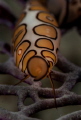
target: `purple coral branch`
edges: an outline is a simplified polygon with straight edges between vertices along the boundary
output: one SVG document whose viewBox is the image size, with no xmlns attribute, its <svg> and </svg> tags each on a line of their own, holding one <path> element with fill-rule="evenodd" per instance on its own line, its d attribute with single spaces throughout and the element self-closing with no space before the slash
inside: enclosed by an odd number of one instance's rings
<svg viewBox="0 0 81 120">
<path fill-rule="evenodd" d="M 26 119 L 24 118 L 25 117 L 26 117 L 27 120 L 28 117 L 37 112 L 43 110 L 55 107 L 54 99 L 49 97 L 48 93 L 47 96 L 48 97 L 50 98 L 46 99 L 41 99 L 40 96 L 40 94 L 42 98 L 42 95 L 44 98 L 43 94 L 47 93 L 47 89 L 45 88 L 44 88 L 33 86 L 29 87 L 31 86 L 26 87 L 24 86 L 12 86 L 4 85 L 0 85 L 0 94 L 5 95 L 17 95 L 19 99 L 18 100 L 18 105 L 19 111 L 14 113 L 15 112 L 11 112 L 4 110 L 4 116 L 6 115 L 5 111 L 6 112 L 10 115 L 6 117 L 10 117 L 13 118 L 13 113 L 14 115 L 14 119 L 12 120 L 17 119 L 20 117 L 21 119 L 23 115 L 23 117 L 24 119 L 22 120 Z M 72 92 L 68 91 L 62 92 L 65 90 L 61 91 L 62 93 L 62 95 L 57 98 L 56 99 L 57 103 L 57 107 L 61 107 L 69 105 L 81 105 L 81 95 L 78 95 Z M 34 103 L 28 106 L 25 106 L 24 103 L 25 99 L 27 98 L 30 97 L 32 98 Z M 0 108 L 0 114 L 2 114 L 2 110 Z M 51 91 L 52 94 L 52 89 L 48 89 L 48 91 Z M 57 90 L 59 94 L 59 90 L 57 88 Z M 10 118 L 6 118 L 7 120 Z M 39 93 L 41 93 L 41 92 L 42 90 L 42 94 Z M 33 120 L 33 118 L 31 119 Z M 58 119 L 60 120 L 60 118 Z"/>
</svg>

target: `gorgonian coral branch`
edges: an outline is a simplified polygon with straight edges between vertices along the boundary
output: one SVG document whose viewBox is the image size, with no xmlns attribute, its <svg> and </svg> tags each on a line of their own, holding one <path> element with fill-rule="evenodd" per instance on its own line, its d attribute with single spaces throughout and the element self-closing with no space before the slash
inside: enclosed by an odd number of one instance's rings
<svg viewBox="0 0 81 120">
<path fill-rule="evenodd" d="M 34 86 L 29 87 L 31 86 L 26 87 L 22 86 L 12 86 L 4 85 L 0 85 L 0 94 L 5 95 L 14 95 L 18 96 L 19 100 L 18 98 L 18 105 L 19 111 L 17 112 L 15 112 L 14 119 L 12 120 L 15 120 L 16 116 L 18 118 L 22 118 L 23 115 L 23 120 L 24 120 L 24 117 L 28 117 L 26 119 L 33 114 L 39 111 L 55 107 L 54 99 L 52 98 L 51 98 L 53 95 L 50 97 L 48 93 L 45 97 L 46 97 L 49 99 L 42 99 L 39 97 L 44 97 L 43 94 L 47 93 L 48 92 L 52 93 L 52 89 L 43 88 Z M 57 107 L 61 107 L 69 105 L 81 105 L 81 95 L 74 94 L 73 92 L 65 91 L 66 92 L 61 91 L 62 94 L 56 99 L 57 101 Z M 32 101 L 33 99 L 33 104 L 26 106 L 24 104 L 25 99 L 29 97 L 31 97 Z M 12 119 L 14 112 L 11 112 L 7 111 L 8 114 L 9 112 L 9 117 L 11 117 Z M 57 89 L 58 94 L 61 92 Z M 4 110 L 4 114 L 6 111 L 7 110 Z M 41 93 L 42 90 L 42 94 Z M 8 117 L 7 119 L 9 119 Z"/>
</svg>

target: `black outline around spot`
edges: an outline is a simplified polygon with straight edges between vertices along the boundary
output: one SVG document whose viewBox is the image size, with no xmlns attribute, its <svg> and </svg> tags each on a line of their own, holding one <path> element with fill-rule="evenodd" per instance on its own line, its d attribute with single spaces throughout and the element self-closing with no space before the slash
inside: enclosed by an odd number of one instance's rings
<svg viewBox="0 0 81 120">
<path fill-rule="evenodd" d="M 54 46 L 53 42 L 49 39 L 45 38 L 40 38 L 36 40 L 35 45 L 35 46 L 39 48 L 43 48 L 51 50 L 54 50 Z M 42 47 L 37 45 L 37 42 L 41 40 L 42 39 L 44 39 L 50 41 L 52 43 L 53 49 L 48 48 L 46 47 Z"/>
<path fill-rule="evenodd" d="M 38 12 L 36 16 L 36 17 L 39 21 L 43 21 L 41 22 L 47 23 L 54 26 L 58 28 L 59 27 L 51 23 L 44 21 L 40 19 L 39 20 L 39 16 L 38 18 L 39 14 L 43 13 L 51 15 L 50 14 L 49 12 Z M 56 20 L 55 17 L 54 19 Z M 47 16 L 46 15 L 46 17 L 47 17 Z"/>
<path fill-rule="evenodd" d="M 41 36 L 42 36 L 55 40 L 57 40 L 57 30 L 55 28 L 56 27 L 54 27 L 50 25 L 45 24 L 42 24 L 35 26 L 33 29 L 34 34 Z M 48 26 L 53 28 L 54 30 L 55 29 L 56 32 L 56 37 L 55 38 L 49 37 L 45 35 L 41 35 L 36 33 L 35 30 L 36 27 L 40 27 L 38 26 Z"/>
<path fill-rule="evenodd" d="M 51 62 L 53 67 L 54 65 L 55 64 L 51 61 L 49 61 L 48 60 L 49 66 L 50 68 L 50 63 L 49 62 Z"/>
<path fill-rule="evenodd" d="M 18 51 L 17 50 L 22 43 L 27 42 L 29 43 L 29 47 L 28 48 L 31 46 L 31 42 L 29 40 L 26 40 L 22 41 L 19 43 L 14 51 Z"/>
<path fill-rule="evenodd" d="M 15 51 L 16 51 L 16 64 L 17 62 L 17 51 L 20 46 L 21 44 L 22 46 L 22 43 L 26 42 L 27 43 L 28 41 L 29 45 L 27 49 L 26 49 L 21 58 L 19 62 L 18 67 L 19 67 L 20 62 L 26 52 L 31 45 L 31 42 L 27 40 L 24 40 L 23 42 L 19 44 L 19 45 Z"/>
<path fill-rule="evenodd" d="M 27 32 L 27 24 L 22 24 L 18 26 L 14 32 L 15 35 L 16 30 L 20 27 L 24 25 L 25 27 L 25 31 L 26 31 L 21 40 L 18 44 L 20 43 L 26 34 Z M 23 31 L 20 32 L 19 30 L 20 34 L 16 35 L 15 39 L 14 40 L 13 42 L 14 44 L 19 36 Z M 18 45 L 14 48 L 16 49 L 16 48 Z"/>
<path fill-rule="evenodd" d="M 37 53 L 37 51 L 35 50 L 30 50 L 30 51 L 29 50 L 25 56 L 23 56 L 23 61 L 21 58 L 22 62 L 22 66 L 23 66 L 23 62 L 24 58 L 28 55 L 29 52 L 33 51 L 35 52 L 35 55 L 31 57 L 31 58 L 35 56 Z M 19 63 L 20 65 L 21 60 Z M 26 65 L 27 67 L 28 62 Z M 28 61 L 29 61 L 29 60 L 28 59 Z M 28 70 L 28 69 L 27 68 L 27 70 Z"/>
<path fill-rule="evenodd" d="M 41 53 L 41 54 L 45 59 L 46 57 L 51 58 L 54 62 L 55 64 L 57 60 L 54 61 L 50 56 L 45 56 L 43 55 L 43 51 L 49 52 L 53 54 L 55 56 L 55 60 L 56 58 L 55 54 L 54 54 L 50 51 L 46 50 L 42 50 Z"/>
</svg>

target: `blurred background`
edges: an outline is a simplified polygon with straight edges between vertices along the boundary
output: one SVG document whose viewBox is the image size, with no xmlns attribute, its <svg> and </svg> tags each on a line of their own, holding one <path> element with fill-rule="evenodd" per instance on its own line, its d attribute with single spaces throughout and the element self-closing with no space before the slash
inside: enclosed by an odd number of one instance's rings
<svg viewBox="0 0 81 120">
<path fill-rule="evenodd" d="M 81 37 L 77 32 L 75 28 L 73 28 L 64 35 L 63 35 L 61 39 L 60 50 L 61 52 L 68 60 L 81 67 Z M 81 109 L 81 106 L 65 106 L 67 107 L 58 108 L 58 112 L 55 108 L 53 109 L 45 110 L 38 113 L 34 115 L 33 116 L 33 117 L 40 118 L 44 120 L 55 120 L 55 119 L 60 117 L 60 115 L 62 116 L 68 113 Z M 8 110 L 13 111 L 18 111 L 17 106 L 17 97 L 15 96 L 9 96 L 5 95 L 7 96 L 0 95 L 0 107 L 2 107 Z M 13 30 L 12 30 L 5 25 L 0 25 L 0 41 L 2 41 L 7 42 L 11 44 L 11 41 Z M 23 8 L 21 3 L 17 2 L 17 0 L 11 1 L 13 0 L 5 0 L 8 5 L 9 3 L 10 8 L 15 16 L 18 17 L 19 17 L 21 13 Z M 0 84 L 4 84 L 13 85 L 19 81 L 13 77 L 9 75 L 0 75 Z M 73 89 L 74 92 L 78 94 L 81 94 L 81 90 L 80 89 L 81 83 L 78 83 Z M 6 61 L 10 57 L 6 56 L 8 55 L 0 54 L 0 63 L 2 63 Z M 45 79 L 43 80 L 42 81 L 43 87 L 51 87 L 49 79 Z M 28 105 L 32 103 L 32 100 L 30 98 L 25 100 L 25 105 Z M 60 87 L 62 84 L 55 81 L 54 83 L 56 88 Z M 26 87 L 26 84 L 25 83 L 21 83 L 20 85 L 25 85 Z M 57 70 L 59 69 L 55 68 L 53 68 Z"/>
</svg>

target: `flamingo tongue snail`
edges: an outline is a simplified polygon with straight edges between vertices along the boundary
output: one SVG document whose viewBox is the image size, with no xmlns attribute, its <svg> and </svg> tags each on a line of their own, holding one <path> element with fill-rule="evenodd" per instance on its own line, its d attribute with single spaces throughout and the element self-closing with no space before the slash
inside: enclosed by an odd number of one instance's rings
<svg viewBox="0 0 81 120">
<path fill-rule="evenodd" d="M 35 81 L 40 80 L 44 78 L 49 76 L 49 74 L 53 67 L 57 62 L 57 50 L 59 49 L 60 39 L 60 32 L 58 26 L 58 24 L 54 17 L 49 12 L 42 4 L 41 0 L 31 0 L 29 1 L 28 1 L 25 9 L 21 15 L 16 25 L 16 26 L 13 37 L 12 41 L 13 45 L 14 53 L 14 58 L 16 66 L 23 72 L 26 73 L 27 77 L 33 77 Z M 21 82 L 25 80 L 20 81 Z"/>
</svg>

